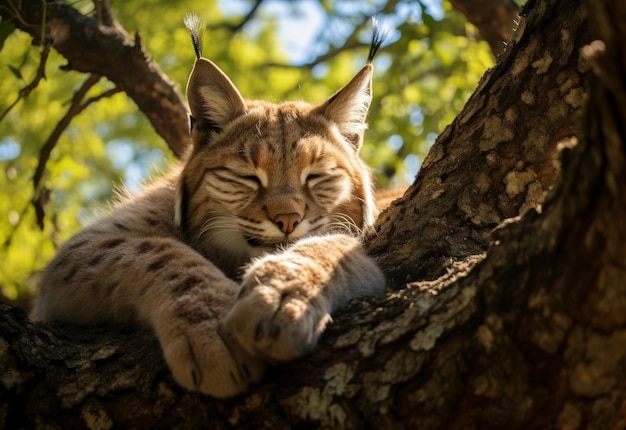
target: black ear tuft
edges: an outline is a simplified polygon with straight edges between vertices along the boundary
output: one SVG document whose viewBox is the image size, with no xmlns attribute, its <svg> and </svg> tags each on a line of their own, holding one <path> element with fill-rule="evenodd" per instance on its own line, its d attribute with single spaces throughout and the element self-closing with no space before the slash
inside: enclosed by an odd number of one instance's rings
<svg viewBox="0 0 626 430">
<path fill-rule="evenodd" d="M 196 13 L 187 13 L 184 20 L 184 23 L 190 33 L 196 56 L 199 59 L 202 55 L 202 40 L 201 36 L 204 28 L 204 23 Z"/>
<path fill-rule="evenodd" d="M 377 17 L 373 15 L 372 20 L 373 34 L 367 61 L 368 64 L 370 64 L 381 46 L 388 37 L 390 33 L 390 29 L 385 26 L 382 28 L 379 26 Z"/>
</svg>

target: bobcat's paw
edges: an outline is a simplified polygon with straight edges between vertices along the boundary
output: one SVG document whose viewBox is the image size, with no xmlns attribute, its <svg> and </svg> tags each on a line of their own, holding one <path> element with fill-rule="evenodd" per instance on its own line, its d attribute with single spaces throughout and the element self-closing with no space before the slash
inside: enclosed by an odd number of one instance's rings
<svg viewBox="0 0 626 430">
<path fill-rule="evenodd" d="M 331 318 L 330 313 L 331 306 L 323 294 L 323 281 L 310 272 L 308 267 L 274 256 L 268 256 L 258 262 L 249 269 L 244 279 L 239 296 L 224 319 L 224 324 L 233 334 L 239 343 L 251 354 L 265 359 L 271 362 L 291 360 L 310 352 L 315 346 L 320 335 Z"/>
<path fill-rule="evenodd" d="M 250 384 L 260 382 L 265 372 L 266 364 L 258 358 L 252 356 L 238 344 L 231 334 L 219 328 L 213 323 L 204 322 L 187 328 L 187 330 L 174 333 L 170 329 L 166 339 L 161 339 L 164 355 L 176 381 L 185 388 L 220 398 L 232 396 L 247 390 Z"/>
</svg>

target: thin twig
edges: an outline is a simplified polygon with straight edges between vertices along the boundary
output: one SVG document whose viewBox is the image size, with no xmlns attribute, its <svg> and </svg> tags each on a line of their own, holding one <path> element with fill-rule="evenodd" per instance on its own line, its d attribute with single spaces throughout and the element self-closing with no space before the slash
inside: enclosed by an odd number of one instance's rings
<svg viewBox="0 0 626 430">
<path fill-rule="evenodd" d="M 272 62 L 263 64 L 263 67 L 271 67 L 292 69 L 295 68 L 301 69 L 302 68 L 311 68 L 319 64 L 329 60 L 333 58 L 342 52 L 360 47 L 365 47 L 370 45 L 368 44 L 364 44 L 360 42 L 356 41 L 352 41 L 348 40 L 340 47 L 330 50 L 324 54 L 321 55 L 309 62 L 302 64 L 272 63 Z"/>
<path fill-rule="evenodd" d="M 263 2 L 263 0 L 257 0 L 251 9 L 241 22 L 237 25 L 231 27 L 232 32 L 237 32 L 239 31 L 252 19 Z"/>
<path fill-rule="evenodd" d="M 119 88 L 115 87 L 104 92 L 98 96 L 92 97 L 83 102 L 86 93 L 100 80 L 100 76 L 91 74 L 83 83 L 73 97 L 72 102 L 66 113 L 56 126 L 41 149 L 38 164 L 33 179 L 34 196 L 32 201 L 36 214 L 38 226 L 43 230 L 44 225 L 45 207 L 47 200 L 47 194 L 41 185 L 46 166 L 52 151 L 56 146 L 61 135 L 69 125 L 72 119 L 80 113 L 91 104 L 98 101 L 103 98 L 112 96 L 114 94 L 121 91 Z"/>
<path fill-rule="evenodd" d="M 44 43 L 40 57 L 40 62 L 36 73 L 32 81 L 23 88 L 19 90 L 17 99 L 0 115 L 0 123 L 17 104 L 20 100 L 28 96 L 38 85 L 41 80 L 46 78 L 45 73 L 45 67 L 49 53 L 51 44 L 47 43 Z"/>
<path fill-rule="evenodd" d="M 250 10 L 246 15 L 239 23 L 235 24 L 222 23 L 214 25 L 208 26 L 208 29 L 214 30 L 215 29 L 225 28 L 234 33 L 240 31 L 247 23 L 253 19 L 264 0 L 257 0 Z"/>
<path fill-rule="evenodd" d="M 24 25 L 28 25 L 28 24 L 20 14 L 20 10 L 12 2 L 8 2 L 9 8 L 5 7 L 0 7 L 0 11 L 4 10 L 12 13 L 7 18 L 7 22 L 10 19 L 15 19 Z M 5 15 L 2 15 L 3 20 L 5 19 Z"/>
<path fill-rule="evenodd" d="M 357 36 L 359 32 L 369 24 L 371 16 L 365 18 L 355 24 L 352 32 L 349 37 L 345 39 L 344 43 L 339 47 L 332 49 L 308 62 L 299 64 L 273 63 L 266 63 L 262 67 L 270 67 L 291 69 L 296 68 L 312 68 L 317 65 L 331 59 L 345 51 L 362 47 L 369 47 L 370 43 L 365 43 L 359 42 Z M 398 1 L 388 1 L 384 7 L 374 14 L 374 16 L 381 14 L 389 13 L 389 10 L 393 10 Z M 317 45 L 325 41 L 324 30 L 316 35 L 316 39 L 313 45 Z M 327 25 L 323 27 L 328 29 L 330 21 L 339 15 L 328 15 L 327 20 Z M 343 20 L 347 20 L 347 17 L 342 17 Z M 326 43 L 330 44 L 326 38 Z"/>
</svg>

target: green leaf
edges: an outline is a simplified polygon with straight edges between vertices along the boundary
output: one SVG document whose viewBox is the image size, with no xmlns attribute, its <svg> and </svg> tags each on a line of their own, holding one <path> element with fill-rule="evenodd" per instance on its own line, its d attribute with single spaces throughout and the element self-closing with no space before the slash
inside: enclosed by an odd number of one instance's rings
<svg viewBox="0 0 626 430">
<path fill-rule="evenodd" d="M 8 65 L 9 69 L 10 69 L 14 76 L 21 80 L 23 79 L 21 72 L 19 69 L 10 65 Z"/>
</svg>

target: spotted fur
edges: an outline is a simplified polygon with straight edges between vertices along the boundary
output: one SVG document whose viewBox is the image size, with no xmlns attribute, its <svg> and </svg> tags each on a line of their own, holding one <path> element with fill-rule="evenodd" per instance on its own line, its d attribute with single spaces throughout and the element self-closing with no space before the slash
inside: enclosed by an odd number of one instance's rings
<svg viewBox="0 0 626 430">
<path fill-rule="evenodd" d="M 230 80 L 213 62 L 201 57 L 197 32 L 193 41 L 198 55 L 186 89 L 193 121 L 192 146 L 181 164 L 134 196 L 123 197 L 111 214 L 67 241 L 43 273 L 34 317 L 47 321 L 62 320 L 84 325 L 105 323 L 139 322 L 151 325 L 159 339 L 166 360 L 180 385 L 219 397 L 235 395 L 262 378 L 267 363 L 295 359 L 312 350 L 334 311 L 358 295 L 384 293 L 384 279 L 378 267 L 362 250 L 360 235 L 372 225 L 376 214 L 370 171 L 359 156 L 371 97 L 372 57 L 381 41 L 375 38 L 368 63 L 343 89 L 319 105 L 297 102 L 273 103 L 245 100 Z"/>
</svg>

